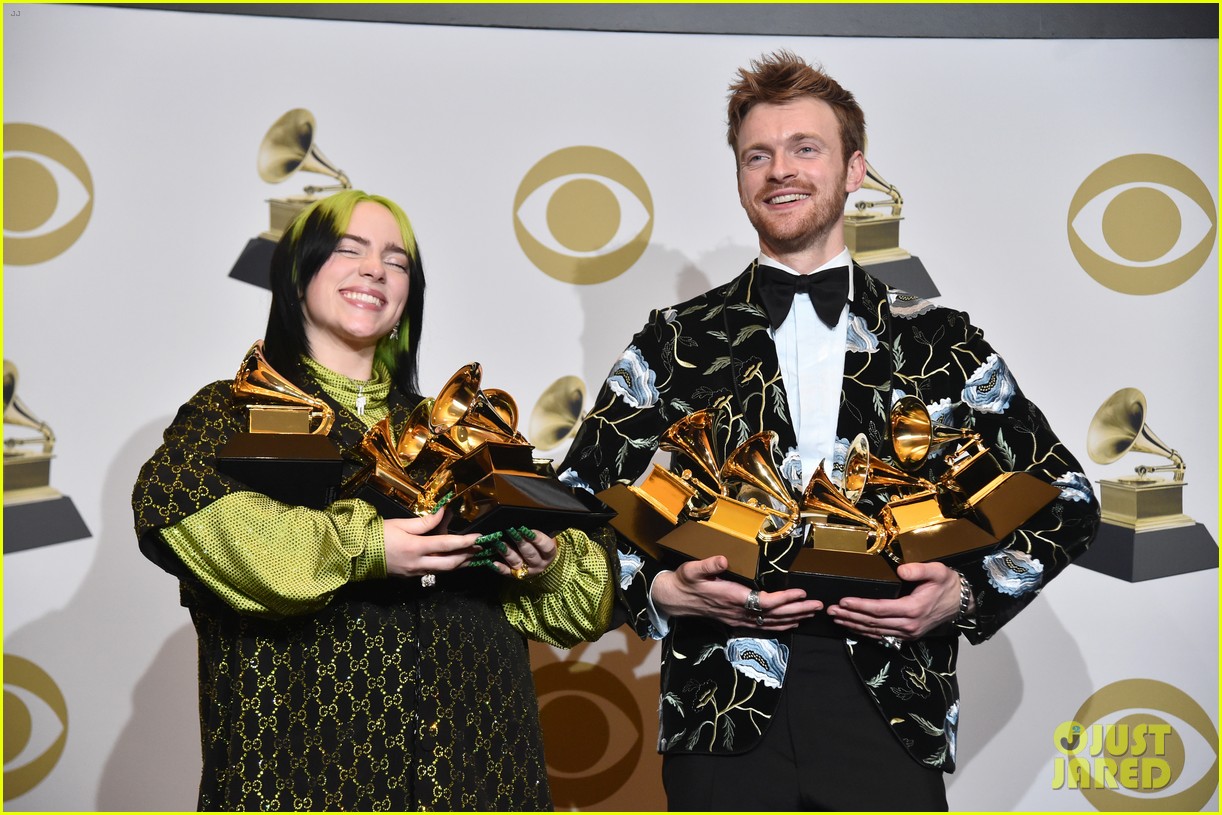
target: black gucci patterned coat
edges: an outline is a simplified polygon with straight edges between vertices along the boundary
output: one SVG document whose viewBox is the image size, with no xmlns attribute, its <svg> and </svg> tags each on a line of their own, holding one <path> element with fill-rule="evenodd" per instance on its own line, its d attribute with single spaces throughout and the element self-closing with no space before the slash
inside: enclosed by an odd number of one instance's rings
<svg viewBox="0 0 1222 815">
<path fill-rule="evenodd" d="M 864 432 L 872 455 L 890 457 L 888 410 L 900 395 L 914 395 L 928 405 L 935 422 L 977 431 L 1005 469 L 1028 473 L 1059 488 L 1061 494 L 993 551 L 960 569 L 970 581 L 979 607 L 974 627 L 955 629 L 889 650 L 873 640 L 845 638 L 845 648 L 882 715 L 917 762 L 953 772 L 959 706 L 955 663 L 960 633 L 974 643 L 987 639 L 1016 614 L 1090 543 L 1098 522 L 1098 504 L 1078 462 L 1053 433 L 1040 410 L 1025 397 L 1006 366 L 965 314 L 889 289 L 856 266 L 838 423 L 836 471 L 841 469 L 849 441 Z M 716 440 L 722 455 L 761 430 L 775 431 L 784 460 L 777 464 L 798 484 L 796 440 L 775 348 L 756 289 L 754 264 L 731 282 L 669 309 L 656 310 L 615 365 L 562 464 L 562 481 L 597 492 L 617 482 L 631 483 L 645 470 L 664 430 L 687 413 L 717 405 L 730 416 Z M 785 679 L 790 635 L 762 638 L 751 629 L 730 629 L 712 620 L 672 618 L 662 657 L 659 751 L 735 754 L 751 750 L 767 727 Z M 658 636 L 645 609 L 649 586 L 662 565 L 621 540 L 621 599 L 639 636 Z M 781 585 L 798 543 L 785 539 L 763 545 L 759 578 L 766 585 Z M 921 474 L 935 478 L 946 466 L 934 457 Z"/>
</svg>

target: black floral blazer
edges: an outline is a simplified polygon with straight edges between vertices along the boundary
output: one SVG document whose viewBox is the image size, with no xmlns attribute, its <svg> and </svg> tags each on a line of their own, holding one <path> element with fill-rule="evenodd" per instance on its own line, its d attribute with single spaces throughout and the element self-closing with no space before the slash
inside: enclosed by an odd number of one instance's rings
<svg viewBox="0 0 1222 815">
<path fill-rule="evenodd" d="M 1010 371 L 964 314 L 890 289 L 856 266 L 834 463 L 838 478 L 850 440 L 865 432 L 872 455 L 891 457 L 888 414 L 892 402 L 905 394 L 920 397 L 936 422 L 976 430 L 1006 469 L 1027 472 L 1060 488 L 1060 495 L 990 553 L 961 569 L 972 584 L 978 609 L 974 625 L 890 649 L 872 640 L 845 638 L 847 652 L 880 711 L 917 762 L 953 772 L 958 706 L 956 663 L 959 633 L 976 643 L 985 640 L 1022 609 L 1091 541 L 1098 522 L 1098 504 L 1078 462 L 1054 435 L 1040 410 L 1021 393 Z M 655 312 L 616 363 L 561 466 L 563 481 L 598 492 L 617 482 L 631 483 L 647 468 L 661 433 L 684 414 L 717 406 L 728 416 L 716 440 L 722 456 L 759 430 L 775 430 L 784 460 L 776 463 L 796 488 L 802 483 L 795 436 L 776 352 L 757 290 L 754 264 L 733 281 L 684 303 Z M 672 618 L 662 655 L 659 751 L 730 754 L 751 750 L 768 725 L 786 676 L 790 635 L 763 638 L 753 629 L 732 629 L 705 618 Z M 648 587 L 662 565 L 621 539 L 621 599 L 639 636 L 659 638 L 647 610 Z M 776 586 L 797 551 L 797 539 L 763 543 L 759 579 Z M 934 478 L 946 466 L 935 457 L 922 474 Z"/>
</svg>

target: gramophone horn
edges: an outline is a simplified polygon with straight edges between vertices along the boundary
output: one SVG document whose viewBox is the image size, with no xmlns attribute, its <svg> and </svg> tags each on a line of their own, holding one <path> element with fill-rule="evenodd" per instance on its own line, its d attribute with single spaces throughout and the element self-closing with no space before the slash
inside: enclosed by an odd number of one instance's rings
<svg viewBox="0 0 1222 815">
<path fill-rule="evenodd" d="M 1175 469 L 1178 480 L 1183 478 L 1184 462 L 1179 454 L 1156 435 L 1146 423 L 1146 401 L 1143 393 L 1135 388 L 1124 388 L 1111 395 L 1096 412 L 1089 425 L 1087 445 L 1088 454 L 1093 461 L 1100 464 L 1113 463 L 1131 451 L 1155 454 L 1170 459 L 1173 465 L 1167 467 L 1139 467 L 1137 472 L 1142 473 L 1158 470 Z"/>
<path fill-rule="evenodd" d="M 585 394 L 585 387 L 581 378 L 570 375 L 559 378 L 545 389 L 532 410 L 529 428 L 529 439 L 541 450 L 551 450 L 576 433 L 582 417 Z"/>
<path fill-rule="evenodd" d="M 772 456 L 772 451 L 776 443 L 776 434 L 771 431 L 763 431 L 752 436 L 729 455 L 719 474 L 719 480 L 727 492 L 740 501 L 756 498 L 761 507 L 784 519 L 778 527 L 760 535 L 763 540 L 775 540 L 787 536 L 799 520 L 799 506 L 790 493 L 788 484 L 775 467 Z"/>
<path fill-rule="evenodd" d="M 473 362 L 461 368 L 452 375 L 442 388 L 430 412 L 429 423 L 434 433 L 443 434 L 460 421 L 467 413 L 480 391 L 480 383 L 482 376 L 482 368 L 478 362 Z"/>
<path fill-rule="evenodd" d="M 890 486 L 922 490 L 936 490 L 936 485 L 924 478 L 907 473 L 870 454 L 866 434 L 858 434 L 851 444 L 846 458 L 843 483 L 845 496 L 854 504 L 859 501 L 867 486 L 879 487 Z"/>
<path fill-rule="evenodd" d="M 720 466 L 715 455 L 712 436 L 713 416 L 709 410 L 700 410 L 687 415 L 674 423 L 659 437 L 659 447 L 670 452 L 677 452 L 687 457 L 701 470 L 703 477 L 694 479 L 695 483 L 704 488 L 706 492 L 715 495 L 721 493 Z"/>
<path fill-rule="evenodd" d="M 264 354 L 264 342 L 258 339 L 250 348 L 234 380 L 232 387 L 234 395 L 240 399 L 256 400 L 300 407 L 310 407 L 312 420 L 317 419 L 320 424 L 310 432 L 317 435 L 326 435 L 332 427 L 335 416 L 332 407 L 321 399 L 306 393 L 271 367 Z"/>
<path fill-rule="evenodd" d="M 474 396 L 468 411 L 462 416 L 457 424 L 471 429 L 486 440 L 509 442 L 526 442 L 516 430 L 518 412 L 515 400 L 507 392 L 497 389 L 479 390 Z"/>
<path fill-rule="evenodd" d="M 7 411 L 11 402 L 12 402 L 16 391 L 17 369 L 14 363 L 7 359 L 3 359 L 3 380 L 4 410 Z"/>
<path fill-rule="evenodd" d="M 913 469 L 921 465 L 932 451 L 947 444 L 963 440 L 978 439 L 978 435 L 970 431 L 934 423 L 924 403 L 915 396 L 903 396 L 893 406 L 890 413 L 892 443 L 898 463 L 904 468 Z"/>
<path fill-rule="evenodd" d="M 506 392 L 494 390 L 495 398 L 491 398 L 479 388 L 483 370 L 477 361 L 459 369 L 445 384 L 434 403 L 429 415 L 429 426 L 439 439 L 444 437 L 461 453 L 469 452 L 485 442 L 526 443 L 505 416 L 516 421 L 517 408 L 511 397 Z"/>
<path fill-rule="evenodd" d="M 487 404 L 499 419 L 502 425 L 516 433 L 519 414 L 516 402 L 510 394 L 502 389 L 488 388 L 482 390 Z"/>
<path fill-rule="evenodd" d="M 350 189 L 350 182 L 346 175 L 329 161 L 314 144 L 315 124 L 314 116 L 303 107 L 288 111 L 271 126 L 260 145 L 257 162 L 259 175 L 267 183 L 277 183 L 283 181 L 298 171 L 312 172 L 336 178 L 340 183 L 339 189 Z M 306 187 L 306 193 L 312 193 L 335 188 Z"/>
<path fill-rule="evenodd" d="M 856 507 L 853 501 L 837 488 L 825 471 L 822 462 L 816 468 L 803 493 L 801 504 L 802 513 L 833 515 L 853 521 L 881 535 L 884 527 L 878 520 L 869 516 Z"/>
<path fill-rule="evenodd" d="M 50 426 L 35 416 L 16 394 L 17 368 L 10 360 L 4 359 L 3 366 L 4 410 L 3 417 L 5 424 L 28 427 L 39 431 L 41 438 L 30 438 L 22 439 L 14 438 L 5 440 L 5 446 L 11 448 L 21 445 L 42 443 L 43 453 L 50 454 L 54 449 L 55 436 Z"/>
<path fill-rule="evenodd" d="M 420 401 L 410 414 L 405 425 L 396 447 L 397 453 L 400 460 L 405 463 L 413 461 L 426 444 L 434 435 L 429 425 L 429 416 L 435 401 L 431 398 L 427 398 Z"/>
</svg>

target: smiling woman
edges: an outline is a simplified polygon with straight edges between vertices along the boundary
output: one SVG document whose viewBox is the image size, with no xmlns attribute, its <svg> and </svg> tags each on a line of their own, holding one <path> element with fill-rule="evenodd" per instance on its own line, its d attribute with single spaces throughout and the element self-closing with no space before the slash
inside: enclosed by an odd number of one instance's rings
<svg viewBox="0 0 1222 815">
<path fill-rule="evenodd" d="M 216 468 L 218 451 L 245 428 L 246 410 L 229 380 L 208 385 L 183 406 L 135 485 L 133 504 L 141 550 L 178 579 L 198 635 L 203 768 L 198 802 L 201 809 L 492 810 L 552 808 L 525 635 L 562 648 L 602 634 L 611 617 L 613 571 L 605 546 L 576 531 L 523 536 L 489 568 L 467 568 L 480 553 L 475 534 L 447 534 L 445 511 L 419 518 L 385 519 L 361 499 L 343 499 L 318 507 L 296 506 L 276 499 Z M 390 200 L 350 189 L 314 203 L 294 219 L 272 256 L 272 303 L 264 344 L 265 359 L 281 378 L 333 412 L 334 422 L 319 430 L 342 452 L 345 479 L 361 468 L 361 439 L 384 418 L 400 433 L 418 402 L 416 376 L 425 284 L 419 249 L 406 215 Z"/>
<path fill-rule="evenodd" d="M 368 379 L 372 371 L 374 350 L 383 337 L 396 336 L 409 292 L 409 268 L 418 268 L 419 264 L 409 265 L 409 256 L 403 246 L 402 229 L 389 209 L 373 201 L 361 201 L 353 210 L 347 230 L 341 237 L 333 252 L 307 287 L 304 305 L 305 328 L 311 356 L 327 367 L 358 379 Z"/>
</svg>

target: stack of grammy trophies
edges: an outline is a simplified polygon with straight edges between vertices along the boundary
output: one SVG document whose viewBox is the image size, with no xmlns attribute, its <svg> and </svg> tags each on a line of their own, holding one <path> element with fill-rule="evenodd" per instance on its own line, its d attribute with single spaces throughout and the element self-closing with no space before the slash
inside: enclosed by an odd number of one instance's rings
<svg viewBox="0 0 1222 815">
<path fill-rule="evenodd" d="M 953 567 L 995 546 L 1058 494 L 1058 489 L 1025 473 L 1004 472 L 975 433 L 933 424 L 924 405 L 914 397 L 904 397 L 895 404 L 890 417 L 897 467 L 870 455 L 864 434 L 854 440 L 847 455 L 842 489 L 836 486 L 820 464 L 798 500 L 775 468 L 772 452 L 776 437 L 770 431 L 753 436 L 719 463 L 714 455 L 713 416 L 704 410 L 683 418 L 663 434 L 661 446 L 695 463 L 701 474 L 686 470 L 676 475 L 657 465 L 640 486 L 615 486 L 598 497 L 620 513 L 610 524 L 656 558 L 671 553 L 694 558 L 723 555 L 729 560 L 729 576 L 768 588 L 803 587 L 811 597 L 833 603 L 844 596 L 896 597 L 904 590 L 894 568 L 904 562 L 941 561 Z M 800 543 L 786 573 L 761 562 L 761 544 L 787 538 Z M 911 473 L 925 464 L 931 452 L 953 443 L 958 445 L 947 457 L 947 469 L 935 482 Z M 872 515 L 857 505 L 867 490 L 876 493 L 883 507 Z"/>
<path fill-rule="evenodd" d="M 454 515 L 449 528 L 455 534 L 524 525 L 548 530 L 601 524 L 612 514 L 589 495 L 576 493 L 555 479 L 548 461 L 534 459 L 533 448 L 516 429 L 517 407 L 510 394 L 494 389 L 480 390 L 481 369 L 478 363 L 467 364 L 452 376 L 436 399 L 424 399 L 411 415 L 397 442 L 388 418 L 370 428 L 360 446 L 369 464 L 343 483 L 343 458 L 328 436 L 336 415 L 329 403 L 301 390 L 270 366 L 258 341 L 249 351 L 233 383 L 233 396 L 248 408 L 248 431 L 235 434 L 217 454 L 218 470 L 269 496 L 286 503 L 321 508 L 339 498 L 357 497 L 371 502 L 385 518 L 427 514 L 448 494 Z"/>
<path fill-rule="evenodd" d="M 549 461 L 534 458 L 534 448 L 517 430 L 517 407 L 511 395 L 499 389 L 480 389 L 481 365 L 473 362 L 459 369 L 446 383 L 436 398 L 423 400 L 412 413 L 397 443 L 387 418 L 378 423 L 363 437 L 362 448 L 370 463 L 343 487 L 342 496 L 363 498 L 373 504 L 384 517 L 402 517 L 430 513 L 446 496 L 453 514 L 450 532 L 463 533 L 524 526 L 552 531 L 568 527 L 589 527 L 605 522 L 611 512 L 586 494 L 575 492 L 556 480 Z"/>
</svg>

